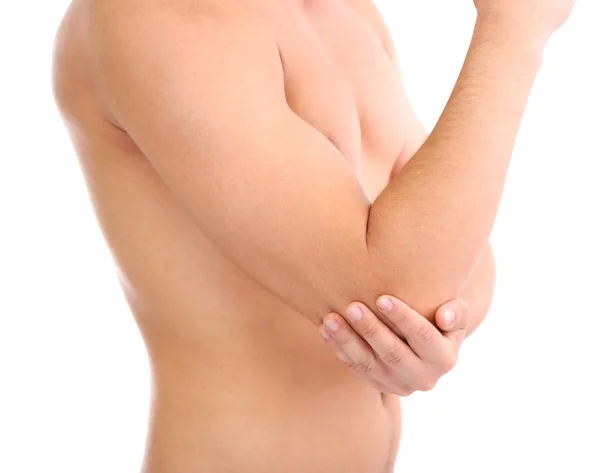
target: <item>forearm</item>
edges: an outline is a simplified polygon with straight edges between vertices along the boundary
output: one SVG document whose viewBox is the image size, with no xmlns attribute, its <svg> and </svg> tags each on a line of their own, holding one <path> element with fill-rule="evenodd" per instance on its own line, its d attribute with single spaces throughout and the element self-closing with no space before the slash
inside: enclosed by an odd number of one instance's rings
<svg viewBox="0 0 600 473">
<path fill-rule="evenodd" d="M 476 25 L 471 45 L 462 71 L 449 101 L 438 123 L 424 144 L 372 205 L 367 234 L 369 250 L 385 290 L 401 298 L 418 311 L 429 318 L 441 304 L 460 295 L 481 258 L 493 226 L 502 192 L 516 135 L 526 106 L 528 95 L 541 62 L 542 47 L 525 37 L 510 36 L 513 32 L 502 31 L 493 23 L 479 18 Z"/>
</svg>

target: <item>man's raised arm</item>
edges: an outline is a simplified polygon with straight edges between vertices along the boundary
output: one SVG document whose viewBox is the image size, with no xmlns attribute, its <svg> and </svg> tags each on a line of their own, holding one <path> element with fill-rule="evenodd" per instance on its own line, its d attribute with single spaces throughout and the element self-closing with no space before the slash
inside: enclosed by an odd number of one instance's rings
<svg viewBox="0 0 600 473">
<path fill-rule="evenodd" d="M 359 300 L 374 308 L 377 295 L 392 293 L 429 318 L 441 304 L 458 296 L 479 261 L 493 226 L 516 133 L 541 59 L 542 42 L 523 27 L 508 28 L 493 15 L 479 18 L 466 62 L 446 110 L 425 144 L 371 206 L 345 159 L 326 138 L 292 111 L 286 102 L 285 75 L 275 37 L 255 19 L 246 14 L 223 12 L 216 6 L 207 12 L 164 6 L 130 10 L 125 5 L 117 15 L 101 4 L 96 12 L 106 29 L 97 31 L 102 88 L 116 123 L 130 134 L 172 192 L 214 244 L 252 278 L 317 324 L 328 311 L 343 312 L 351 301 Z"/>
</svg>

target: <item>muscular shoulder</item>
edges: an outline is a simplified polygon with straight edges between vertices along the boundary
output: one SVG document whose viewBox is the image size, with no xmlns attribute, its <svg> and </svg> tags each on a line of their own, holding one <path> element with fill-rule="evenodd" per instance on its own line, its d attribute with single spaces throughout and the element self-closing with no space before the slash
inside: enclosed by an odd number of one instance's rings
<svg viewBox="0 0 600 473">
<path fill-rule="evenodd" d="M 209 0 L 198 1 L 180 0 L 175 1 L 155 0 L 83 0 L 84 4 L 77 20 L 85 23 L 86 60 L 94 82 L 98 99 L 109 112 L 111 122 L 122 128 L 120 121 L 113 112 L 123 104 L 152 97 L 151 89 L 159 88 L 165 94 L 181 95 L 175 88 L 192 91 L 203 87 L 207 90 L 214 90 L 216 86 L 225 87 L 225 71 L 239 71 L 245 67 L 247 71 L 260 70 L 274 78 L 280 66 L 276 45 L 260 17 L 248 9 L 233 6 L 238 2 Z M 71 37 L 68 41 L 61 40 L 56 42 L 67 45 L 57 47 L 56 64 L 61 63 L 59 78 L 55 86 L 59 96 L 69 93 L 70 88 L 59 86 L 65 83 L 68 51 L 73 48 L 67 44 L 73 43 L 71 27 L 62 27 L 62 38 Z M 262 87 L 268 87 L 269 81 L 261 80 Z"/>
<path fill-rule="evenodd" d="M 78 106 L 82 95 L 92 87 L 86 61 L 84 60 L 86 43 L 81 24 L 82 9 L 80 2 L 73 2 L 67 10 L 56 33 L 54 42 L 52 68 L 52 86 L 56 103 L 63 113 L 72 113 Z"/>
<path fill-rule="evenodd" d="M 175 1 L 155 0 L 102 0 L 95 3 L 90 19 L 93 26 L 94 54 L 98 59 L 99 69 L 109 73 L 104 68 L 110 61 L 103 60 L 128 56 L 136 64 L 147 59 L 149 55 L 159 60 L 169 55 L 174 62 L 193 60 L 196 54 L 213 54 L 221 56 L 226 61 L 228 52 L 234 50 L 239 54 L 245 52 L 252 54 L 269 44 L 270 39 L 269 32 L 260 16 L 255 14 L 241 2 L 210 0 L 179 0 Z"/>
<path fill-rule="evenodd" d="M 263 108 L 268 109 L 270 104 L 284 105 L 282 68 L 277 43 L 271 30 L 262 24 L 260 15 L 232 6 L 238 2 L 194 1 L 178 0 L 174 2 L 151 0 L 101 0 L 90 14 L 93 45 L 91 55 L 102 84 L 102 101 L 111 114 L 111 122 L 132 135 L 146 133 L 154 126 L 178 123 L 185 117 L 195 117 L 194 126 L 210 126 L 230 120 L 233 114 L 238 114 L 260 100 Z M 161 119 L 152 124 L 147 123 L 148 115 L 160 115 Z"/>
<path fill-rule="evenodd" d="M 99 39 L 105 40 L 103 46 L 127 46 L 123 43 L 114 45 L 114 41 L 136 38 L 141 38 L 151 43 L 152 38 L 164 38 L 171 39 L 171 47 L 180 48 L 184 45 L 176 41 L 190 35 L 207 39 L 219 31 L 226 32 L 234 36 L 254 30 L 254 37 L 260 32 L 259 17 L 243 2 L 210 0 L 89 0 L 90 4 L 90 21 L 93 25 L 94 35 Z M 195 43 L 189 47 L 201 47 L 204 45 Z"/>
</svg>

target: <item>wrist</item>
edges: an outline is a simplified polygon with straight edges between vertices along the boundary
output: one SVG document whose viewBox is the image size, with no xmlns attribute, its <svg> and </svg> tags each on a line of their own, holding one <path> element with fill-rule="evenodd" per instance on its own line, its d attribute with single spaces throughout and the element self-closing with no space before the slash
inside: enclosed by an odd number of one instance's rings
<svg viewBox="0 0 600 473">
<path fill-rule="evenodd" d="M 487 12 L 480 12 L 477 17 L 475 28 L 475 35 L 498 48 L 509 48 L 515 52 L 521 52 L 532 55 L 542 56 L 545 47 L 552 34 L 552 30 L 537 25 L 530 19 L 526 20 L 506 14 Z"/>
</svg>

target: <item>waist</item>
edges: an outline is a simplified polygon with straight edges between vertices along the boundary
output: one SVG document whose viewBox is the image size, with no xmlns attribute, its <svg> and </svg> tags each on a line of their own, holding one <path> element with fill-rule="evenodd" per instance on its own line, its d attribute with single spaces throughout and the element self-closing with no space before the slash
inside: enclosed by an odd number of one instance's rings
<svg viewBox="0 0 600 473">
<path fill-rule="evenodd" d="M 144 473 L 244 472 L 263 473 L 303 473 L 307 472 L 388 473 L 398 447 L 400 423 L 399 403 L 397 397 L 385 396 L 370 387 L 351 383 L 334 384 L 300 377 L 295 382 L 274 378 L 266 380 L 254 376 L 250 365 L 243 376 L 222 369 L 220 376 L 207 376 L 200 379 L 181 379 L 179 374 L 155 379 Z"/>
<path fill-rule="evenodd" d="M 150 420 L 144 473 L 230 473 L 295 473 L 305 472 L 389 473 L 399 441 L 400 409 L 397 397 L 383 395 L 346 368 L 322 341 L 313 325 L 295 313 L 267 310 L 267 305 L 247 304 L 253 310 L 205 313 L 184 311 L 153 313 L 135 312 L 150 355 L 153 377 L 153 402 Z"/>
<path fill-rule="evenodd" d="M 144 473 L 246 473 L 314 473 L 388 473 L 388 465 L 392 464 L 399 441 L 400 413 L 398 398 L 381 394 L 349 370 L 317 339 L 314 345 L 294 339 L 288 343 L 267 338 L 250 345 L 232 335 L 201 347 L 187 348 L 183 341 L 177 347 L 165 345 L 152 355 L 153 392 Z"/>
</svg>

